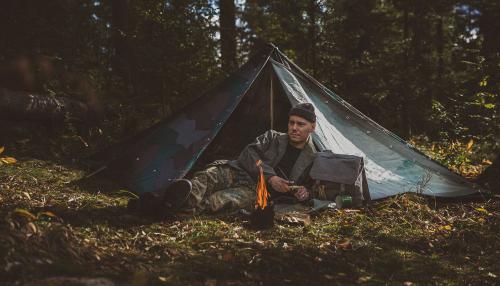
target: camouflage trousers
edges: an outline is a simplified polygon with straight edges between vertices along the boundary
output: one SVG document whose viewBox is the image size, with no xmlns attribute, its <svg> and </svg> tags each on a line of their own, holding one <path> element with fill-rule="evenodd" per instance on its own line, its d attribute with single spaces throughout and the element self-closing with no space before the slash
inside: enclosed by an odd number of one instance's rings
<svg viewBox="0 0 500 286">
<path fill-rule="evenodd" d="M 191 179 L 192 185 L 192 191 L 188 201 L 186 211 L 194 213 L 200 213 L 205 211 L 210 212 L 214 212 L 222 210 L 233 210 L 251 207 L 255 201 L 256 196 L 255 189 L 256 185 L 246 173 L 230 167 L 229 165 L 224 164 L 222 165 L 213 165 L 201 171 L 195 173 Z"/>
</svg>

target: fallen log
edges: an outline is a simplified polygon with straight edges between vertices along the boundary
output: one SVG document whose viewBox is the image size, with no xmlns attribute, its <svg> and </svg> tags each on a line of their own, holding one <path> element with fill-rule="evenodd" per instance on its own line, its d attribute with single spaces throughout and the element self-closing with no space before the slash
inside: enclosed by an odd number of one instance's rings
<svg viewBox="0 0 500 286">
<path fill-rule="evenodd" d="M 95 113 L 88 105 L 80 101 L 67 98 L 36 94 L 16 91 L 11 91 L 6 89 L 0 88 L 0 119 L 11 120 L 25 120 L 48 121 L 58 121 L 68 119 L 72 121 L 85 121 L 94 117 Z"/>
</svg>

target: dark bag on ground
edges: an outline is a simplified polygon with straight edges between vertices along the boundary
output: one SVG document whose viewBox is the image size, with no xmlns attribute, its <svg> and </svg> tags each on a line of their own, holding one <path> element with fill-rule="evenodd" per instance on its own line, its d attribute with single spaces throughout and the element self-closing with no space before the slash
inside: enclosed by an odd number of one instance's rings
<svg viewBox="0 0 500 286">
<path fill-rule="evenodd" d="M 317 153 L 310 172 L 310 177 L 314 180 L 313 193 L 313 197 L 317 199 L 324 200 L 334 201 L 338 195 L 347 195 L 352 197 L 352 207 L 359 207 L 371 200 L 365 172 L 363 158 L 358 156 L 341 154 L 336 154 L 330 151 L 323 151 Z"/>
</svg>

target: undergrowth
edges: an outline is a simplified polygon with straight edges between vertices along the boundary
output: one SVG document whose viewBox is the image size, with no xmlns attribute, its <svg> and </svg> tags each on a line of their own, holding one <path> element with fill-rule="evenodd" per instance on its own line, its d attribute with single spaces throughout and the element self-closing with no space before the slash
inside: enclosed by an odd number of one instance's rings
<svg viewBox="0 0 500 286">
<path fill-rule="evenodd" d="M 411 194 L 400 195 L 376 202 L 360 211 L 343 210 L 326 212 L 316 215 L 309 226 L 279 223 L 273 229 L 262 231 L 250 230 L 244 217 L 222 214 L 214 216 L 179 217 L 163 220 L 139 218 L 128 213 L 126 207 L 128 195 L 116 187 L 104 186 L 107 182 L 94 180 L 88 185 L 79 182 L 86 172 L 77 164 L 35 159 L 28 156 L 18 158 L 7 150 L 1 156 L 15 159 L 0 165 L 0 284 L 16 285 L 58 276 L 85 277 L 106 277 L 125 285 L 248 285 L 263 284 L 316 285 L 377 284 L 499 285 L 500 266 L 497 261 L 500 256 L 500 202 L 494 197 L 485 197 L 471 201 L 443 201 Z M 483 160 L 473 165 L 465 160 L 454 164 L 441 158 L 451 168 L 471 176 L 489 164 Z M 472 154 L 470 144 L 462 143 L 466 157 Z M 434 144 L 434 156 L 441 157 L 438 147 Z"/>
</svg>

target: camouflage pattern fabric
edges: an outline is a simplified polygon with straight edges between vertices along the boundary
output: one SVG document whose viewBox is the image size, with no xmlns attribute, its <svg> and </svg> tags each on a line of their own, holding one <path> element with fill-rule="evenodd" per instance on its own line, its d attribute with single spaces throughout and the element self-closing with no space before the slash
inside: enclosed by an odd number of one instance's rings
<svg viewBox="0 0 500 286">
<path fill-rule="evenodd" d="M 247 92 L 268 61 L 270 54 L 270 50 L 263 50 L 239 69 L 237 73 L 233 74 L 217 86 L 200 97 L 193 103 L 180 110 L 170 118 L 163 121 L 138 134 L 127 141 L 99 153 L 93 157 L 98 161 L 103 160 L 108 161 L 107 167 L 110 175 L 120 180 L 131 190 L 136 193 L 155 192 L 165 190 L 174 180 L 185 177 L 206 148 L 213 140 L 215 136 L 224 125 L 238 104 Z"/>
<path fill-rule="evenodd" d="M 255 191 L 256 186 L 252 179 L 244 172 L 235 169 L 226 164 L 222 165 L 210 166 L 204 170 L 195 173 L 191 180 L 192 184 L 192 191 L 186 207 L 185 212 L 200 213 L 205 211 L 210 212 L 216 212 L 222 210 L 233 210 L 243 208 L 249 208 L 253 205 L 256 196 Z"/>
</svg>

